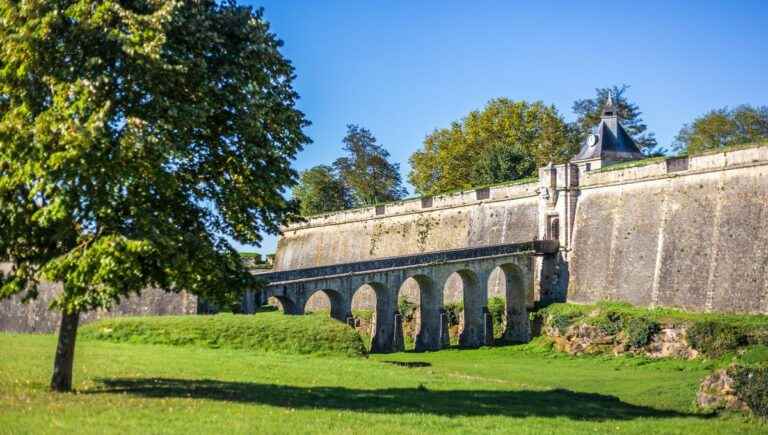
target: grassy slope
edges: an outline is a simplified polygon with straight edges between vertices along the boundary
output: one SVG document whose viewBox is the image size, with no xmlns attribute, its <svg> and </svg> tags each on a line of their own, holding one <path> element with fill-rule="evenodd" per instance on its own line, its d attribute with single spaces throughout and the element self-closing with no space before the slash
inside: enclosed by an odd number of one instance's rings
<svg viewBox="0 0 768 435">
<path fill-rule="evenodd" d="M 286 316 L 278 311 L 261 313 L 257 316 L 224 314 L 208 316 L 171 316 L 127 317 L 107 319 L 82 327 L 80 337 L 112 341 L 148 344 L 193 345 L 215 348 L 226 348 L 299 354 L 362 356 L 367 352 L 359 335 L 351 328 L 326 316 Z"/>
<path fill-rule="evenodd" d="M 120 433 L 140 431 L 154 433 L 419 433 L 432 432 L 521 433 L 711 433 L 767 433 L 768 425 L 740 416 L 709 417 L 690 413 L 698 382 L 707 372 L 699 363 L 680 361 L 651 362 L 634 358 L 576 358 L 538 351 L 535 346 L 525 346 L 418 354 L 375 355 L 369 359 L 270 354 L 240 350 L 79 341 L 76 359 L 76 395 L 59 395 L 46 392 L 55 338 L 49 335 L 0 335 L 0 433 L 44 432 Z M 415 368 L 383 362 L 397 361 Z"/>
</svg>

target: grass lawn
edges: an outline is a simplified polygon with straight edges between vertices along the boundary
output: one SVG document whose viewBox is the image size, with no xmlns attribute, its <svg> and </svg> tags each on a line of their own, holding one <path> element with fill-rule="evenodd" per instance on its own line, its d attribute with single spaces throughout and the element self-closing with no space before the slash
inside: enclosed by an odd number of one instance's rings
<svg viewBox="0 0 768 435">
<path fill-rule="evenodd" d="M 768 433 L 768 424 L 738 415 L 713 416 L 694 413 L 693 402 L 698 383 L 709 371 L 700 363 L 677 361 L 650 361 L 636 358 L 572 357 L 542 351 L 532 345 L 474 350 L 449 350 L 427 354 L 406 353 L 358 358 L 262 353 L 246 350 L 122 343 L 82 340 L 77 343 L 75 382 L 76 394 L 52 394 L 47 389 L 56 337 L 49 335 L 0 335 L 0 433 L 296 433 L 558 433 L 678 433 L 683 434 Z"/>
</svg>

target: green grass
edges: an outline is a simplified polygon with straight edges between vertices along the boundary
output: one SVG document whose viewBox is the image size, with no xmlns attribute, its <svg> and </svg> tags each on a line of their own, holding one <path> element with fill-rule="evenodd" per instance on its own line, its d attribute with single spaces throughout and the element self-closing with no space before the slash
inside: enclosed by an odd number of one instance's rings
<svg viewBox="0 0 768 435">
<path fill-rule="evenodd" d="M 174 345 L 194 345 L 215 348 L 243 349 L 253 351 L 269 351 L 296 354 L 334 355 L 358 357 L 366 355 L 366 350 L 358 334 L 349 327 L 326 316 L 286 316 L 278 311 L 248 315 L 221 314 L 208 316 L 166 316 L 113 318 L 99 321 L 81 328 L 79 337 L 117 342 Z"/>
<path fill-rule="evenodd" d="M 629 335 L 630 340 L 634 346 L 643 346 L 661 326 L 685 327 L 688 344 L 708 357 L 720 359 L 723 364 L 729 364 L 737 354 L 750 346 L 768 346 L 768 315 L 732 315 L 716 313 L 705 313 L 687 312 L 665 308 L 656 308 L 652 309 L 633 306 L 625 303 L 605 301 L 592 305 L 584 305 L 565 303 L 552 304 L 532 314 L 551 326 L 557 328 L 562 334 L 571 324 L 584 323 L 596 326 L 609 335 L 616 334 L 622 330 Z"/>
<path fill-rule="evenodd" d="M 47 391 L 56 337 L 49 335 L 0 335 L 0 433 L 343 433 L 395 434 L 400 433 L 484 433 L 549 434 L 600 433 L 758 434 L 768 432 L 768 425 L 752 418 L 733 414 L 719 416 L 696 413 L 693 406 L 697 386 L 710 369 L 698 362 L 666 360 L 654 361 L 639 358 L 575 357 L 549 352 L 540 340 L 528 345 L 472 350 L 450 350 L 426 354 L 406 353 L 356 358 L 280 354 L 223 348 L 116 343 L 87 339 L 79 340 L 76 353 L 75 394 L 55 394 Z"/>
<path fill-rule="evenodd" d="M 602 312 L 610 311 L 634 317 L 646 317 L 667 324 L 677 324 L 681 325 L 701 321 L 711 321 L 724 322 L 732 325 L 751 328 L 768 327 L 768 315 L 736 315 L 717 313 L 708 313 L 684 311 L 668 308 L 646 308 L 634 306 L 627 303 L 608 301 L 603 301 L 596 304 L 584 304 L 560 303 L 552 304 L 538 311 L 539 315 L 547 313 L 552 314 L 561 314 L 571 316 L 575 318 L 588 316 L 598 310 Z"/>
<path fill-rule="evenodd" d="M 604 166 L 596 170 L 595 172 L 599 173 L 631 168 L 647 166 L 648 165 L 662 162 L 668 158 L 663 156 L 661 157 L 651 157 L 645 158 L 638 160 L 633 160 L 615 163 Z"/>
</svg>

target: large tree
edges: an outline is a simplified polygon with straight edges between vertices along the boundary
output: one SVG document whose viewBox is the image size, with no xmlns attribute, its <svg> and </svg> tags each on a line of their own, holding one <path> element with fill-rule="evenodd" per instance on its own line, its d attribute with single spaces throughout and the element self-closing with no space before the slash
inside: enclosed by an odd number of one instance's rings
<svg viewBox="0 0 768 435">
<path fill-rule="evenodd" d="M 19 295 L 26 299 L 36 298 L 41 280 L 60 281 L 64 287 L 51 306 L 63 313 L 51 387 L 60 391 L 71 389 L 73 354 L 80 312 L 108 307 L 149 286 L 175 292 L 185 290 L 209 300 L 221 300 L 256 283 L 227 239 L 259 245 L 261 232 L 274 233 L 298 208 L 282 194 L 298 177 L 289 164 L 308 139 L 302 132 L 305 116 L 294 107 L 297 96 L 292 87 L 294 69 L 278 50 L 281 45 L 260 12 L 225 1 L 106 0 L 0 1 L 0 260 L 10 264 L 1 277 L 0 297 Z"/>
<path fill-rule="evenodd" d="M 293 188 L 293 197 L 299 201 L 302 216 L 308 216 L 325 212 L 347 209 L 352 206 L 352 200 L 351 193 L 343 181 L 332 167 L 325 165 L 319 165 L 301 172 L 298 185 Z"/>
<path fill-rule="evenodd" d="M 638 105 L 627 98 L 626 93 L 631 86 L 624 84 L 595 89 L 595 97 L 577 100 L 573 103 L 572 110 L 578 116 L 575 124 L 583 140 L 600 121 L 602 110 L 610 94 L 615 105 L 618 109 L 618 113 L 627 132 L 635 141 L 640 149 L 647 155 L 663 151 L 657 148 L 658 144 L 654 133 L 647 132 L 648 128 L 641 118 L 641 112 Z"/>
<path fill-rule="evenodd" d="M 686 124 L 679 133 L 676 140 L 677 151 L 694 153 L 705 150 L 721 148 L 754 142 L 763 142 L 768 141 L 768 106 L 755 107 L 748 105 L 742 105 L 732 109 L 725 108 L 713 110 L 696 119 L 690 124 Z"/>
<path fill-rule="evenodd" d="M 347 133 L 343 140 L 344 145 L 343 149 L 347 155 L 336 160 L 334 166 L 344 183 L 353 194 L 355 205 L 367 205 L 400 199 L 406 195 L 407 191 L 402 185 L 401 177 L 399 173 L 399 164 L 389 162 L 390 153 L 378 143 L 376 139 L 370 131 L 359 126 L 349 124 L 347 128 Z"/>
<path fill-rule="evenodd" d="M 563 120 L 556 109 L 541 102 L 512 101 L 506 98 L 493 99 L 481 110 L 473 111 L 462 120 L 453 122 L 450 127 L 436 130 L 425 138 L 422 149 L 415 152 L 410 159 L 412 170 L 408 178 L 419 193 L 426 195 L 436 194 L 454 189 L 464 189 L 479 185 L 509 181 L 535 175 L 537 168 L 552 161 L 559 163 L 565 161 L 578 151 L 577 141 L 574 133 Z"/>
</svg>

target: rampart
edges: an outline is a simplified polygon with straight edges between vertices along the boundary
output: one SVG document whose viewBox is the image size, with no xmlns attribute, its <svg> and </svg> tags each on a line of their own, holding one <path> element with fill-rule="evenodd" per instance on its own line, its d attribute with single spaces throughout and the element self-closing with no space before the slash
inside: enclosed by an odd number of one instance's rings
<svg viewBox="0 0 768 435">
<path fill-rule="evenodd" d="M 50 333 L 59 328 L 60 316 L 58 312 L 49 310 L 50 303 L 61 290 L 61 284 L 42 283 L 40 287 L 40 292 L 37 299 L 23 304 L 18 296 L 0 301 L 0 331 L 17 332 Z M 187 293 L 169 293 L 156 289 L 145 289 L 140 296 L 132 296 L 114 307 L 110 311 L 100 310 L 81 314 L 81 322 L 85 323 L 105 317 L 131 315 L 170 315 L 193 314 L 197 313 L 197 298 Z"/>
<path fill-rule="evenodd" d="M 537 233 L 538 200 L 537 195 L 538 182 L 493 187 L 436 196 L 411 199 L 393 203 L 322 215 L 310 218 L 307 222 L 288 227 L 279 241 L 275 259 L 275 270 L 282 270 L 320 266 L 396 256 L 412 255 L 424 252 L 531 241 Z"/>
<path fill-rule="evenodd" d="M 768 314 L 768 147 L 759 147 L 685 158 L 669 159 L 639 167 L 588 172 L 581 178 L 570 255 L 568 301 L 591 302 L 602 299 L 616 299 L 639 305 L 677 307 L 689 310 Z"/>
<path fill-rule="evenodd" d="M 606 299 L 626 301 L 637 305 L 676 307 L 691 310 L 748 313 L 768 313 L 768 170 L 768 147 L 762 146 L 689 157 L 650 160 L 600 168 L 599 162 L 552 165 L 540 169 L 538 183 L 511 184 L 322 215 L 286 229 L 276 252 L 276 271 L 451 249 L 458 249 L 527 241 L 537 239 L 558 239 L 562 247 L 560 268 L 550 275 L 536 273 L 535 280 L 549 280 L 568 301 L 588 303 Z M 461 295 L 461 281 L 450 279 L 445 288 L 447 302 Z M 326 301 L 309 301 L 308 309 L 325 307 Z M 369 307 L 373 300 L 360 300 L 356 307 Z"/>
</svg>

